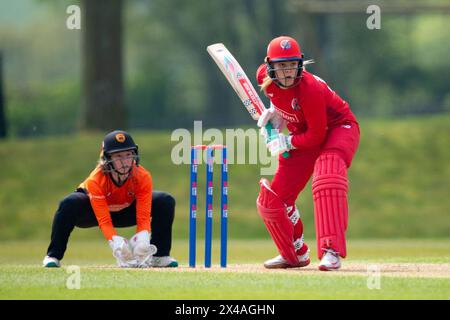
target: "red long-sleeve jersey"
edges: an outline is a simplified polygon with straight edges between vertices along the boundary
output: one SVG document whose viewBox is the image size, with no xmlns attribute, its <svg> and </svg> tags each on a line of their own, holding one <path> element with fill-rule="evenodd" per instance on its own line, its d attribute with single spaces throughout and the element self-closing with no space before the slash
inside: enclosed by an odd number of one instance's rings
<svg viewBox="0 0 450 320">
<path fill-rule="evenodd" d="M 301 150 L 306 150 L 322 144 L 326 138 L 327 129 L 348 123 L 357 123 L 356 118 L 350 109 L 349 104 L 338 96 L 322 79 L 306 71 L 302 71 L 302 76 L 297 86 L 286 89 L 281 88 L 274 83 L 272 83 L 265 89 L 265 93 L 280 115 L 286 120 L 288 129 L 293 136 L 292 143 L 295 148 Z M 263 64 L 258 68 L 256 76 L 258 84 L 262 84 L 267 75 L 266 66 Z"/>
</svg>

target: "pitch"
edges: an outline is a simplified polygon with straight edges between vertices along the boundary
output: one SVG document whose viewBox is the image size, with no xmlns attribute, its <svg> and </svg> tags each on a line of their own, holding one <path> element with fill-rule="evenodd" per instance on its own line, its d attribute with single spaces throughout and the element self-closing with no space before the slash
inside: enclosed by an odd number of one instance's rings
<svg viewBox="0 0 450 320">
<path fill-rule="evenodd" d="M 212 269 L 206 269 L 202 266 L 194 269 L 188 267 L 188 243 L 184 240 L 176 240 L 173 244 L 173 255 L 179 259 L 181 267 L 172 269 L 120 269 L 116 267 L 107 247 L 101 240 L 94 242 L 73 241 L 60 269 L 45 269 L 40 266 L 42 255 L 46 242 L 3 242 L 0 246 L 0 299 L 190 299 L 234 299 L 251 300 L 268 299 L 291 300 L 316 299 L 450 299 L 450 240 L 349 240 L 349 258 L 344 260 L 343 269 L 337 272 L 321 272 L 317 270 L 318 262 L 315 258 L 307 268 L 283 270 L 267 270 L 262 267 L 262 261 L 276 253 L 270 240 L 229 240 L 229 266 L 225 269 L 219 267 L 219 261 L 213 261 Z M 69 266 L 79 266 L 79 289 L 68 289 L 68 282 L 74 274 L 67 271 Z M 213 250 L 219 250 L 219 241 L 213 241 Z M 199 241 L 199 254 L 203 250 Z"/>
</svg>

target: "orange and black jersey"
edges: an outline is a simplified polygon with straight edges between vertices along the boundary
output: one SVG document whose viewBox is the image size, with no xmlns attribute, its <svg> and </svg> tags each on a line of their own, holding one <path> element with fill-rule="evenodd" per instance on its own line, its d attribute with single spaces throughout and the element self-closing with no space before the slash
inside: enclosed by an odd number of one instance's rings
<svg viewBox="0 0 450 320">
<path fill-rule="evenodd" d="M 150 231 L 151 206 L 152 196 L 152 180 L 151 175 L 146 169 L 141 166 L 134 166 L 131 175 L 123 185 L 117 186 L 108 173 L 103 172 L 101 166 L 97 166 L 87 178 L 78 187 L 85 190 L 88 196 L 99 225 L 106 239 L 109 240 L 116 234 L 111 218 L 111 214 L 120 214 L 116 212 L 127 208 L 136 200 L 136 217 L 137 229 L 136 233 L 145 230 Z"/>
</svg>

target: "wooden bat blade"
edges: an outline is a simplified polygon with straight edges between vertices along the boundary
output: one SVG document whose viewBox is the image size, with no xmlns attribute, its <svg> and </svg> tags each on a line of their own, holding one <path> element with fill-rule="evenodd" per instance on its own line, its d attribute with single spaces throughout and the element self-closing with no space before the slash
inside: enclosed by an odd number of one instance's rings
<svg viewBox="0 0 450 320">
<path fill-rule="evenodd" d="M 242 68 L 234 57 L 222 43 L 217 43 L 207 47 L 208 52 L 224 75 L 254 120 L 258 120 L 265 107 L 257 92 Z"/>
</svg>

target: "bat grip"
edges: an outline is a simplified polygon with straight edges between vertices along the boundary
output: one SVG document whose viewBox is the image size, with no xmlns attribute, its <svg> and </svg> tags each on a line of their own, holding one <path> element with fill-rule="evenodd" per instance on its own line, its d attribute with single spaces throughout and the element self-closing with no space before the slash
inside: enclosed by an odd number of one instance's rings
<svg viewBox="0 0 450 320">
<path fill-rule="evenodd" d="M 268 141 L 272 141 L 274 139 L 279 138 L 277 137 L 278 133 L 277 130 L 274 130 L 272 123 L 268 122 L 266 123 L 265 129 L 267 130 L 268 136 Z M 289 158 L 290 156 L 289 152 L 287 151 L 286 151 L 282 154 L 283 158 Z"/>
</svg>

